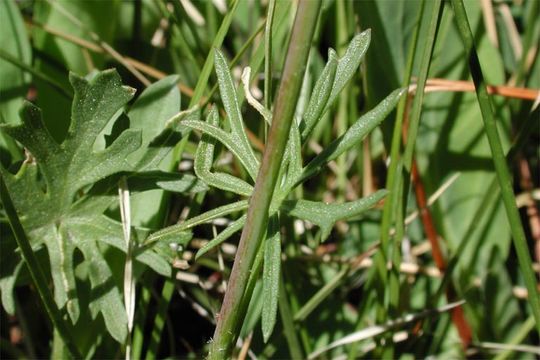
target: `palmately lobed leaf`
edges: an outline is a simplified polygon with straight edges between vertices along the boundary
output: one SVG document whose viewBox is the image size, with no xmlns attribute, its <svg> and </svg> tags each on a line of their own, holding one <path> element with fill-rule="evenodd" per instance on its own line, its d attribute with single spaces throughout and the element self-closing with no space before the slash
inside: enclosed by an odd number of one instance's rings
<svg viewBox="0 0 540 360">
<path fill-rule="evenodd" d="M 104 210 L 116 199 L 117 180 L 120 175 L 125 175 L 136 191 L 156 189 L 184 192 L 206 191 L 206 185 L 189 174 L 177 174 L 158 171 L 158 165 L 181 137 L 180 121 L 192 112 L 178 114 L 146 135 L 143 149 L 140 129 L 123 130 L 110 145 L 101 151 L 93 151 L 94 144 L 108 123 L 121 111 L 133 96 L 135 90 L 122 85 L 120 77 L 114 69 L 96 73 L 90 80 L 70 73 L 70 81 L 74 89 L 74 97 L 72 107 L 72 121 L 66 138 L 59 144 L 50 135 L 45 126 L 39 109 L 27 102 L 21 111 L 22 124 L 15 126 L 3 126 L 2 130 L 22 144 L 28 151 L 27 158 L 15 176 L 0 166 L 0 171 L 12 196 L 23 225 L 35 247 L 42 243 L 47 247 L 54 288 L 55 301 L 60 308 L 65 307 L 72 321 L 76 322 L 80 314 L 73 263 L 74 250 L 78 248 L 83 254 L 92 287 L 90 307 L 93 319 L 101 312 L 110 335 L 122 344 L 127 334 L 127 319 L 120 291 L 113 279 L 113 272 L 104 254 L 111 246 L 126 253 L 122 224 L 103 215 Z M 171 265 L 169 260 L 149 245 L 135 250 L 135 266 L 144 265 L 165 276 L 171 276 Z M 3 299 L 5 290 L 12 291 L 13 280 L 1 282 Z M 141 242 L 149 233 L 135 229 L 132 233 Z M 127 158 L 138 149 L 136 164 L 128 163 Z M 87 185 L 92 185 L 89 190 L 82 191 Z M 147 170 L 140 173 L 133 172 L 140 169 Z M 190 233 L 181 233 L 184 239 Z M 168 82 L 174 82 L 176 78 L 169 78 Z"/>
<path fill-rule="evenodd" d="M 3 127 L 4 131 L 25 146 L 36 160 L 40 171 L 43 175 L 46 186 L 44 199 L 51 208 L 59 209 L 59 213 L 66 213 L 76 193 L 80 188 L 118 172 L 131 170 L 132 166 L 125 160 L 128 155 L 140 147 L 140 133 L 126 130 L 110 147 L 96 153 L 92 149 L 97 137 L 115 113 L 125 105 L 133 96 L 133 89 L 122 86 L 119 75 L 113 70 L 107 70 L 97 75 L 90 81 L 71 73 L 70 79 L 75 91 L 72 108 L 72 123 L 66 139 L 61 144 L 57 144 L 47 131 L 39 109 L 30 103 L 26 103 L 21 112 L 23 123 L 20 125 Z M 34 210 L 32 204 L 21 200 L 21 196 L 15 196 L 14 200 L 16 207 L 24 216 L 44 218 L 45 213 L 33 214 Z M 5 176 L 8 187 L 16 180 L 6 172 Z M 16 177 L 21 178 L 27 167 L 22 167 Z M 48 217 L 48 221 L 56 221 L 51 217 L 59 215 L 52 212 Z M 32 187 L 41 189 L 40 185 L 36 183 Z"/>
</svg>

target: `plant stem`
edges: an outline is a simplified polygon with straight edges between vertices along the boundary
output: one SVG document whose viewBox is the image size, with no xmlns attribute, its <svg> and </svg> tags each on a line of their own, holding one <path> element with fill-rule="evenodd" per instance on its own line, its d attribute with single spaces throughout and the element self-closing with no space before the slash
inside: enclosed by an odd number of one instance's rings
<svg viewBox="0 0 540 360">
<path fill-rule="evenodd" d="M 308 57 L 312 39 L 321 4 L 321 0 L 301 0 L 298 6 L 280 86 L 273 115 L 273 120 L 260 169 L 256 181 L 248 212 L 246 224 L 243 230 L 234 263 L 228 287 L 219 316 L 208 359 L 220 359 L 229 357 L 238 334 L 236 332 L 237 324 L 244 318 L 245 314 L 241 314 L 235 309 L 236 304 L 240 304 L 243 297 L 251 295 L 245 293 L 252 265 L 263 236 L 266 232 L 266 226 L 268 219 L 268 212 L 274 191 L 296 105 Z"/>
<path fill-rule="evenodd" d="M 528 298 L 531 309 L 536 321 L 537 330 L 540 335 L 540 296 L 537 289 L 535 277 L 524 231 L 522 226 L 513 191 L 511 179 L 502 147 L 493 113 L 492 106 L 476 50 L 473 35 L 467 17 L 466 11 L 462 0 L 452 0 L 452 4 L 458 29 L 469 61 L 470 70 L 476 90 L 477 98 L 481 112 L 485 131 L 490 147 L 503 201 L 510 227 L 514 244 L 523 278 L 529 294 Z"/>
<path fill-rule="evenodd" d="M 64 344 L 73 357 L 77 359 L 83 358 L 77 347 L 69 329 L 68 324 L 63 320 L 62 315 L 55 303 L 51 294 L 48 288 L 48 282 L 35 255 L 17 214 L 14 206 L 2 176 L 0 176 L 0 197 L 14 235 L 35 286 L 41 299 L 43 305 L 53 325 L 55 330 L 61 338 Z"/>
</svg>

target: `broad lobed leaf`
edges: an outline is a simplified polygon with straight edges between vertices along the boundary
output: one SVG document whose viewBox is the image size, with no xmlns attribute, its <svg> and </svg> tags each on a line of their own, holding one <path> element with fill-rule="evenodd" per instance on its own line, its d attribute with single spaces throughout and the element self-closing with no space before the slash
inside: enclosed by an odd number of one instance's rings
<svg viewBox="0 0 540 360">
<path fill-rule="evenodd" d="M 125 176 L 135 192 L 157 189 L 187 193 L 207 190 L 205 184 L 189 174 L 177 174 L 160 171 L 158 165 L 181 137 L 179 122 L 183 119 L 193 115 L 195 111 L 181 113 L 164 120 L 152 133 L 142 127 L 139 121 L 144 109 L 140 104 L 134 108 L 134 125 L 140 128 L 120 131 L 109 146 L 99 151 L 94 151 L 94 144 L 108 123 L 118 115 L 133 96 L 134 90 L 122 85 L 120 77 L 115 70 L 106 70 L 86 79 L 74 74 L 69 76 L 75 93 L 72 106 L 72 121 L 66 137 L 60 144 L 51 137 L 43 121 L 40 109 L 27 102 L 21 111 L 22 125 L 1 126 L 3 131 L 21 143 L 28 151 L 27 158 L 15 175 L 0 166 L 0 173 L 5 180 L 23 224 L 35 247 L 42 243 L 47 247 L 54 287 L 55 301 L 60 308 L 65 307 L 72 321 L 76 323 L 80 313 L 73 259 L 75 249 L 79 249 L 83 254 L 92 288 L 91 307 L 93 319 L 101 312 L 109 333 L 119 342 L 123 342 L 127 333 L 127 320 L 120 291 L 113 278 L 113 271 L 103 252 L 109 245 L 126 253 L 126 247 L 122 232 L 122 224 L 102 214 L 116 199 L 116 187 L 119 176 Z M 165 256 L 164 250 L 148 246 L 135 250 L 136 266 L 144 265 L 165 276 L 171 276 L 170 256 Z M 176 77 L 171 77 L 155 84 L 150 93 L 157 101 L 161 95 L 170 100 L 171 94 L 158 90 L 175 88 Z M 1 283 L 3 299 L 10 297 L 15 278 Z M 137 229 L 131 233 L 141 242 L 148 235 L 148 231 Z M 11 310 L 9 299 L 4 304 Z M 182 232 L 181 237 L 192 235 Z M 174 113 L 164 113 L 164 117 Z"/>
</svg>

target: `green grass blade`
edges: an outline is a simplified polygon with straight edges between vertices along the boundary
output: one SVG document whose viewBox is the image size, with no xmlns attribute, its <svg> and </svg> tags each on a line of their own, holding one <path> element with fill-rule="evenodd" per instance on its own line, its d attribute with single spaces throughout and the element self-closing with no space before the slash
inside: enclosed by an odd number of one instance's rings
<svg viewBox="0 0 540 360">
<path fill-rule="evenodd" d="M 470 71 L 475 85 L 477 98 L 481 112 L 485 131 L 490 147 L 503 201 L 510 227 L 514 244 L 523 278 L 529 294 L 528 299 L 531 309 L 536 321 L 537 330 L 540 335 L 540 295 L 536 286 L 536 279 L 534 274 L 526 237 L 522 226 L 513 191 L 511 178 L 502 147 L 497 127 L 493 113 L 492 106 L 476 50 L 473 34 L 470 27 L 465 8 L 462 0 L 452 0 L 456 23 L 468 58 Z"/>
<path fill-rule="evenodd" d="M 169 280 L 164 283 L 158 303 L 157 308 L 157 313 L 155 318 L 154 323 L 150 337 L 150 341 L 148 347 L 145 357 L 146 360 L 157 359 L 158 355 L 159 346 L 161 342 L 161 338 L 163 330 L 166 320 L 166 312 L 171 298 L 174 293 L 175 287 L 174 280 Z"/>
<path fill-rule="evenodd" d="M 264 105 L 266 109 L 270 110 L 272 103 L 272 37 L 272 29 L 276 4 L 276 0 L 270 0 L 268 6 L 268 10 L 265 27 L 265 55 L 264 72 L 265 76 L 264 81 Z"/>
<path fill-rule="evenodd" d="M 304 357 L 302 347 L 300 341 L 298 337 L 298 333 L 295 327 L 294 322 L 293 316 L 290 305 L 286 290 L 284 277 L 282 272 L 280 279 L 279 304 L 280 317 L 283 325 L 283 332 L 287 342 L 291 359 L 303 359 Z"/>
<path fill-rule="evenodd" d="M 336 290 L 337 287 L 342 284 L 342 280 L 349 274 L 350 268 L 349 266 L 346 266 L 338 273 L 318 291 L 294 314 L 294 321 L 299 322 L 304 321 L 331 293 Z"/>
<path fill-rule="evenodd" d="M 55 80 L 47 75 L 41 72 L 34 69 L 34 67 L 25 64 L 21 61 L 13 56 L 2 49 L 0 49 L 0 58 L 10 63 L 31 74 L 37 78 L 47 83 L 65 97 L 70 100 L 73 98 L 73 93 L 69 90 L 65 88 Z"/>
<path fill-rule="evenodd" d="M 193 96 L 188 107 L 192 107 L 198 104 L 201 99 L 208 84 L 208 81 L 214 65 L 214 56 L 215 50 L 221 46 L 231 24 L 239 2 L 238 0 L 234 0 L 230 9 L 224 17 L 216 36 L 213 41 L 209 52 L 199 78 L 196 85 Z"/>
</svg>

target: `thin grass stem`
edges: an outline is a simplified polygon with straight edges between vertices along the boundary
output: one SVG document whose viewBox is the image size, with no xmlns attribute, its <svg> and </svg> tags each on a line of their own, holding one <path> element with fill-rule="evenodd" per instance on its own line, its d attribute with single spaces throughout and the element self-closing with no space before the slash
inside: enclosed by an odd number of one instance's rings
<svg viewBox="0 0 540 360">
<path fill-rule="evenodd" d="M 501 143 L 492 109 L 492 106 L 476 50 L 473 34 L 471 30 L 464 5 L 462 0 L 452 0 L 456 23 L 463 43 L 469 64 L 470 71 L 476 88 L 477 99 L 484 123 L 484 128 L 490 147 L 503 201 L 510 227 L 514 244 L 523 278 L 529 294 L 529 303 L 536 322 L 537 331 L 540 335 L 540 296 L 536 286 L 537 282 L 532 267 L 532 263 L 524 230 L 521 221 L 512 187 L 511 177 Z"/>
</svg>

